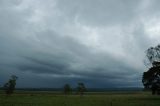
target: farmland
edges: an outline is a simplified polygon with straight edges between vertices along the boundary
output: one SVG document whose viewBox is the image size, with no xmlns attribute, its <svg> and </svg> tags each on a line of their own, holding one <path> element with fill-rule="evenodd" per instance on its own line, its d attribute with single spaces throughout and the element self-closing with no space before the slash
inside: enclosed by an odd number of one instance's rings
<svg viewBox="0 0 160 106">
<path fill-rule="evenodd" d="M 60 92 L 44 91 L 43 92 L 37 91 L 24 91 L 18 92 L 17 91 L 12 95 L 8 96 L 2 93 L 0 95 L 0 106 L 159 106 L 160 104 L 160 96 L 152 96 L 150 92 L 141 92 L 143 91 L 133 92 L 116 92 L 118 91 L 112 92 L 94 92 L 86 93 L 86 94 L 82 96 L 74 94 L 66 95 Z"/>
</svg>

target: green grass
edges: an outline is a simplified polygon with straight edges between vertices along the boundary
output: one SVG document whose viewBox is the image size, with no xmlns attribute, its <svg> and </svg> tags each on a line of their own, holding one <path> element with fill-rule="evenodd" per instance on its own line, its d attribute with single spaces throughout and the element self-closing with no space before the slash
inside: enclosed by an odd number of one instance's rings
<svg viewBox="0 0 160 106">
<path fill-rule="evenodd" d="M 16 93 L 10 96 L 6 96 L 5 94 L 0 94 L 0 106 L 160 106 L 160 96 L 153 96 L 148 92 L 113 92 L 95 93 L 88 93 L 83 96 L 75 95 L 64 95 L 60 93 L 52 92 L 16 92 Z"/>
</svg>

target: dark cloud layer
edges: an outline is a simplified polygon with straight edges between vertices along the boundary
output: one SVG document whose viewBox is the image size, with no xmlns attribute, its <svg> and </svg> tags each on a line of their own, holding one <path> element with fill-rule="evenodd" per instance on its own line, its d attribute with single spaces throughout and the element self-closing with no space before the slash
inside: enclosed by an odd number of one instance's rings
<svg viewBox="0 0 160 106">
<path fill-rule="evenodd" d="M 157 5 L 159 1 L 136 0 L 132 1 L 124 0 L 87 0 L 83 1 L 79 0 L 47 0 L 45 1 L 41 0 L 37 1 L 33 0 L 1 0 L 0 3 L 0 67 L 0 85 L 3 84 L 13 73 L 19 77 L 18 83 L 18 87 L 61 87 L 66 83 L 71 83 L 73 87 L 78 82 L 85 82 L 88 87 L 142 87 L 141 78 L 142 74 L 146 69 L 143 64 L 144 52 L 148 47 L 159 43 L 158 36 L 160 27 L 157 23 L 159 20 L 159 9 Z"/>
</svg>

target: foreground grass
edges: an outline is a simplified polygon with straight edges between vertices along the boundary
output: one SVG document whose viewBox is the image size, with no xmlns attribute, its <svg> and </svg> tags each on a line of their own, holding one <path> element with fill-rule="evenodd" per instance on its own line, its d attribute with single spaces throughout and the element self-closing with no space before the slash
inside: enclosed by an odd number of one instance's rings
<svg viewBox="0 0 160 106">
<path fill-rule="evenodd" d="M 90 93 L 83 95 L 85 96 L 73 95 L 63 95 L 59 93 L 51 92 L 23 92 L 25 93 L 20 92 L 22 93 L 17 93 L 10 96 L 6 96 L 5 94 L 0 94 L 0 106 L 159 106 L 160 104 L 160 96 L 153 96 L 149 93 L 145 92 L 146 93 L 141 92 L 137 92 L 131 93 L 125 92 L 115 92 L 97 93 Z"/>
</svg>

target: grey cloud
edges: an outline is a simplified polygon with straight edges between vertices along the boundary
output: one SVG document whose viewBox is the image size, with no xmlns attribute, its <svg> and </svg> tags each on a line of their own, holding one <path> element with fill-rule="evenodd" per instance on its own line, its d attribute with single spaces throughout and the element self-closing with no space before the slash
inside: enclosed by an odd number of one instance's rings
<svg viewBox="0 0 160 106">
<path fill-rule="evenodd" d="M 100 1 L 94 0 L 90 0 L 80 1 L 70 0 L 66 1 L 64 0 L 60 0 L 62 1 L 58 1 L 58 3 L 57 3 L 60 10 L 62 10 L 62 12 L 68 16 L 72 16 L 76 17 L 78 21 L 88 25 L 95 26 L 113 25 L 117 24 L 121 24 L 128 23 L 133 20 L 136 16 L 135 14 L 137 14 L 136 11 L 137 8 L 140 3 L 140 2 L 136 0 L 132 1 L 122 0 L 119 1 L 115 0 L 110 1 L 108 0 L 98 0 Z"/>
<path fill-rule="evenodd" d="M 141 75 L 144 70 L 142 59 L 145 51 L 149 46 L 155 43 L 148 35 L 145 31 L 145 24 L 140 20 L 141 14 L 137 11 L 143 11 L 139 8 L 144 2 L 123 0 L 118 1 L 114 0 L 113 1 L 103 0 L 96 1 L 96 0 L 77 1 L 71 0 L 63 1 L 65 0 L 54 0 L 38 1 L 26 0 L 23 1 L 19 0 L 2 0 L 0 3 L 0 58 L 0 76 L 0 83 L 4 83 L 8 79 L 10 75 L 15 74 L 19 76 L 18 87 L 61 87 L 65 83 L 70 83 L 74 85 L 78 82 L 85 82 L 90 87 L 110 87 L 133 86 L 141 86 Z M 113 53 L 99 49 L 102 47 L 94 46 L 91 41 L 90 38 L 96 37 L 93 35 L 98 33 L 97 42 L 107 48 L 113 49 Z M 111 33 L 106 29 L 116 27 L 117 33 Z M 96 33 L 90 33 L 90 29 L 94 30 Z M 108 43 L 108 41 L 114 42 L 113 45 Z M 149 10 L 154 8 L 150 6 Z M 121 53 L 123 55 L 114 55 Z M 146 15 L 150 15 L 149 11 Z M 122 46 L 122 49 L 117 48 Z M 93 46 L 85 44 L 88 43 Z M 100 32 L 104 29 L 103 33 Z M 87 43 L 87 39 L 89 39 Z"/>
</svg>

